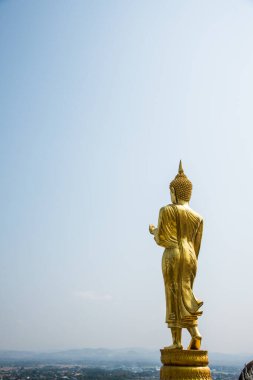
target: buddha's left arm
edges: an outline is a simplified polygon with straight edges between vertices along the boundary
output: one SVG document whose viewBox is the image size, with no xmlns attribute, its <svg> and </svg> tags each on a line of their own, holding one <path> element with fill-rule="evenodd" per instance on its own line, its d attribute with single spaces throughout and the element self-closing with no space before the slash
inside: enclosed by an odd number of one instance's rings
<svg viewBox="0 0 253 380">
<path fill-rule="evenodd" d="M 161 224 L 162 226 L 163 214 L 164 208 L 161 208 L 159 213 L 158 224 L 157 228 L 154 231 L 153 236 L 154 234 L 154 239 L 158 245 L 164 246 L 163 245 L 160 238 Z"/>
<path fill-rule="evenodd" d="M 199 253 L 201 244 L 203 229 L 203 219 L 200 223 L 195 237 L 194 246 L 196 257 L 198 258 Z"/>
<path fill-rule="evenodd" d="M 157 244 L 162 247 L 166 248 L 167 247 L 169 243 L 170 229 L 170 225 L 172 221 L 175 216 L 174 211 L 171 207 L 162 207 L 160 210 L 159 214 L 158 225 L 156 229 L 154 231 L 154 238 Z"/>
</svg>

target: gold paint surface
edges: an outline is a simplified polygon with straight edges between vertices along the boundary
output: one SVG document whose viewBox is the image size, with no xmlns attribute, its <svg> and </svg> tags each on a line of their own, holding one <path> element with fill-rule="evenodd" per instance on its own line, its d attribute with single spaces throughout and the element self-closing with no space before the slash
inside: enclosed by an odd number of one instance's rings
<svg viewBox="0 0 253 380">
<path fill-rule="evenodd" d="M 210 369 L 207 367 L 184 367 L 163 366 L 160 371 L 160 380 L 208 380 L 212 380 L 211 375 Z"/>
<path fill-rule="evenodd" d="M 201 345 L 201 336 L 197 327 L 198 318 L 203 312 L 199 310 L 204 303 L 196 298 L 193 292 L 193 286 L 197 270 L 197 262 L 201 243 L 203 228 L 203 218 L 197 212 L 190 208 L 189 203 L 192 185 L 184 173 L 180 160 L 179 171 L 174 181 L 170 183 L 171 198 L 172 204 L 161 207 L 157 227 L 150 225 L 149 230 L 154 237 L 155 242 L 164 249 L 162 260 L 162 270 L 164 281 L 166 304 L 166 323 L 171 329 L 173 344 L 166 349 L 179 350 L 183 348 L 181 342 L 181 332 L 182 328 L 187 328 L 191 336 L 191 340 L 188 349 L 195 350 L 199 350 Z"/>
<path fill-rule="evenodd" d="M 174 350 L 166 349 L 167 348 L 159 350 L 161 351 L 161 363 L 167 366 L 169 365 L 176 366 L 203 367 L 208 366 L 209 361 L 208 360 L 208 353 L 207 351 L 199 350 Z"/>
<path fill-rule="evenodd" d="M 178 379 L 183 380 L 211 380 L 211 372 L 208 366 L 208 355 L 207 351 L 197 350 L 198 351 L 190 350 L 173 350 L 164 348 L 166 349 L 161 349 L 161 360 L 164 365 L 160 368 L 160 380 L 176 380 Z"/>
</svg>

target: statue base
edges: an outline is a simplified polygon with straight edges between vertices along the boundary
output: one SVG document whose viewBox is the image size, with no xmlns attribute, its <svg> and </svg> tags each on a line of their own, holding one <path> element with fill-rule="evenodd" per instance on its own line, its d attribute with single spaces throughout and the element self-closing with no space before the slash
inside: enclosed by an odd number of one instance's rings
<svg viewBox="0 0 253 380">
<path fill-rule="evenodd" d="M 161 361 L 163 365 L 160 370 L 160 380 L 212 380 L 210 368 L 208 366 L 208 352 L 200 350 L 172 350 L 164 348 L 165 349 L 161 349 Z"/>
</svg>

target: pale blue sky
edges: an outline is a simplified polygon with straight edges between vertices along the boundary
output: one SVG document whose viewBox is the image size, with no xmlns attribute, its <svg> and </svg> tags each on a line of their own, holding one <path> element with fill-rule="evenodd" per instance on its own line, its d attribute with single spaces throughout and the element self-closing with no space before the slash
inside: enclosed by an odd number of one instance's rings
<svg viewBox="0 0 253 380">
<path fill-rule="evenodd" d="M 252 353 L 253 332 L 252 279 L 253 257 L 252 234 L 253 142 L 253 2 L 233 0 L 195 1 L 51 1 L 8 0 L 0 2 L 0 143 L 1 209 L 0 244 L 1 254 L 0 277 L 0 349 L 58 349 L 88 347 L 109 347 L 144 346 L 158 349 L 169 343 L 170 335 L 165 323 L 165 304 L 161 268 L 162 249 L 156 246 L 148 231 L 148 224 L 157 222 L 159 208 L 169 202 L 168 184 L 177 172 L 178 162 L 182 158 L 185 171 L 194 184 L 192 207 L 205 217 L 205 229 L 195 287 L 195 294 L 206 302 L 199 326 L 204 337 L 203 347 L 211 351 Z"/>
</svg>

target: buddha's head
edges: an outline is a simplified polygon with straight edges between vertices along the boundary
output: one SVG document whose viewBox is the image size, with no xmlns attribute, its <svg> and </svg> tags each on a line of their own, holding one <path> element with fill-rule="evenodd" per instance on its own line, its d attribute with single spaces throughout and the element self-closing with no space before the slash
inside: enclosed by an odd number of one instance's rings
<svg viewBox="0 0 253 380">
<path fill-rule="evenodd" d="M 173 204 L 177 204 L 181 201 L 185 202 L 189 202 L 191 197 L 192 189 L 192 184 L 191 182 L 184 173 L 181 160 L 180 160 L 178 173 L 174 179 L 170 184 L 170 188 L 171 200 Z"/>
</svg>

